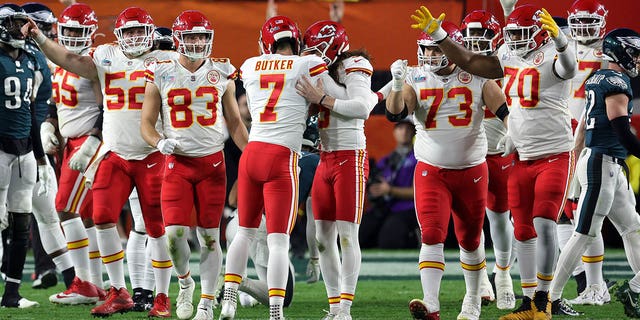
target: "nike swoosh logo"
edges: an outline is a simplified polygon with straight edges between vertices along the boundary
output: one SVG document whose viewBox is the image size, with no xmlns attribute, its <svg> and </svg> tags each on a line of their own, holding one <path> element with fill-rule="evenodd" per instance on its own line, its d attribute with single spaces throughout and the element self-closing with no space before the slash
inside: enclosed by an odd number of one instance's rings
<svg viewBox="0 0 640 320">
<path fill-rule="evenodd" d="M 221 161 L 218 162 L 213 164 L 213 167 L 217 167 L 223 162 Z"/>
<path fill-rule="evenodd" d="M 357 63 L 363 60 L 362 58 L 358 59 L 354 59 L 354 62 Z"/>
<path fill-rule="evenodd" d="M 341 166 L 349 160 L 343 160 L 345 161 L 342 161 L 338 164 Z"/>
<path fill-rule="evenodd" d="M 502 168 L 500 169 L 505 170 L 511 166 L 511 164 L 507 164 L 509 165 L 504 165 L 500 167 Z"/>
<path fill-rule="evenodd" d="M 146 168 L 151 168 L 155 166 L 157 163 L 151 163 L 153 164 L 149 164 L 145 165 L 148 167 Z"/>
<path fill-rule="evenodd" d="M 473 179 L 474 183 L 475 183 L 479 182 L 482 178 L 482 175 L 481 177 L 475 178 Z"/>
<path fill-rule="evenodd" d="M 551 163 L 559 159 L 560 158 L 556 158 L 548 160 L 549 163 Z"/>
</svg>

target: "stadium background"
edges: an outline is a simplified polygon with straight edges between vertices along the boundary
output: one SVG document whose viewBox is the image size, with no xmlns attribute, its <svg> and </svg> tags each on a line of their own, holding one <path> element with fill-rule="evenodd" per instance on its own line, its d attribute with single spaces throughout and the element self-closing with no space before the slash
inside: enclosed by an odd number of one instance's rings
<svg viewBox="0 0 640 320">
<path fill-rule="evenodd" d="M 389 65 L 398 58 L 408 59 L 411 64 L 416 64 L 416 39 L 419 33 L 409 27 L 412 21 L 409 17 L 419 5 L 427 5 L 434 14 L 443 12 L 447 14 L 446 19 L 459 24 L 465 14 L 473 10 L 482 9 L 490 11 L 501 21 L 503 15 L 499 0 L 437 0 L 421 1 L 399 0 L 345 0 L 344 16 L 342 22 L 347 29 L 352 49 L 364 48 L 370 53 L 375 71 L 372 82 L 373 89 L 377 90 L 390 80 Z M 231 58 L 232 63 L 238 68 L 246 58 L 259 54 L 258 43 L 259 31 L 265 19 L 267 1 L 221 0 L 147 0 L 124 1 L 85 0 L 98 15 L 99 25 L 96 45 L 114 41 L 113 28 L 117 16 L 124 8 L 135 5 L 146 9 L 154 19 L 156 26 L 165 26 L 170 28 L 176 16 L 183 10 L 194 9 L 202 11 L 212 22 L 215 30 L 213 56 Z M 297 22 L 302 32 L 316 20 L 329 19 L 329 6 L 331 1 L 309 0 L 277 0 L 278 14 L 289 16 Z M 377 159 L 393 150 L 395 142 L 390 136 L 394 126 L 384 118 L 384 105 L 378 104 L 365 126 L 370 158 Z M 640 1 L 599 0 L 608 9 L 607 30 L 625 26 L 640 31 L 640 21 L 636 18 L 640 9 Z M 573 0 L 520 0 L 519 3 L 529 3 L 544 7 L 553 15 L 566 17 Z M 609 246 L 621 246 L 621 241 L 612 227 L 608 223 L 602 232 Z M 40 0 L 58 15 L 66 7 L 57 0 Z M 631 124 L 640 132 L 640 99 L 635 99 L 636 114 Z M 636 78 L 633 82 L 635 97 L 640 96 L 640 81 Z M 447 243 L 455 246 L 455 242 Z"/>
</svg>

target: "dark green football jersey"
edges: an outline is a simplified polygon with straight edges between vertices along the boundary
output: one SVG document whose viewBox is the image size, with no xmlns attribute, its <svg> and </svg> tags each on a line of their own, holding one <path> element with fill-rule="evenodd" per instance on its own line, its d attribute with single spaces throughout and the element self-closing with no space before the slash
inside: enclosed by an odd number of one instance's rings
<svg viewBox="0 0 640 320">
<path fill-rule="evenodd" d="M 0 136 L 15 139 L 24 139 L 30 137 L 31 123 L 30 101 L 33 88 L 35 72 L 37 64 L 33 57 L 26 52 L 22 52 L 19 57 L 15 60 L 8 55 L 5 51 L 0 50 L 0 80 L 3 84 L 0 90 Z"/>
<path fill-rule="evenodd" d="M 41 84 L 39 85 L 37 94 L 34 102 L 35 106 L 36 118 L 38 124 L 42 123 L 46 118 L 49 112 L 49 105 L 52 94 L 52 77 L 51 70 L 49 69 L 46 57 L 36 46 L 28 42 L 27 41 L 26 47 L 29 53 L 31 53 L 35 58 L 39 69 L 42 73 L 43 78 Z"/>
<path fill-rule="evenodd" d="M 585 82 L 586 107 L 585 112 L 586 127 L 585 146 L 590 148 L 597 152 L 623 159 L 627 156 L 628 152 L 620 143 L 612 127 L 607 115 L 605 98 L 608 96 L 616 94 L 625 94 L 629 97 L 628 110 L 630 119 L 633 106 L 631 102 L 633 95 L 629 77 L 625 74 L 615 71 L 607 69 L 596 70 Z"/>
</svg>

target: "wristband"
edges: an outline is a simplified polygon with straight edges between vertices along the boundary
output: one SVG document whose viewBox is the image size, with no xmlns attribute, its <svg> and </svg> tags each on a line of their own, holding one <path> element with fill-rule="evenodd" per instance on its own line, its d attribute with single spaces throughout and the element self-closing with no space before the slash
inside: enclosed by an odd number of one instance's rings
<svg viewBox="0 0 640 320">
<path fill-rule="evenodd" d="M 33 38 L 36 43 L 40 46 L 44 44 L 46 42 L 47 38 L 42 32 L 38 32 L 34 38 Z"/>
<path fill-rule="evenodd" d="M 326 94 L 324 95 L 323 95 L 321 99 L 320 99 L 318 104 L 321 105 L 322 105 L 323 101 L 327 96 Z"/>
<path fill-rule="evenodd" d="M 508 114 L 509 116 L 509 110 L 506 103 L 504 103 L 496 110 L 495 114 L 500 120 L 504 121 L 504 119 Z"/>
</svg>

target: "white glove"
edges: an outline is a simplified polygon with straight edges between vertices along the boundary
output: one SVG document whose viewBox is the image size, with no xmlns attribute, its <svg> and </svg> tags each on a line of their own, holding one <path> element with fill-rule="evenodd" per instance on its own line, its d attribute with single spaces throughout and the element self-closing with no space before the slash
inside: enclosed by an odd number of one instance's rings
<svg viewBox="0 0 640 320">
<path fill-rule="evenodd" d="M 408 60 L 402 60 L 398 59 L 390 65 L 390 70 L 393 78 L 392 89 L 394 91 L 402 91 L 402 90 L 406 76 Z"/>
<path fill-rule="evenodd" d="M 48 167 L 51 167 L 47 164 L 43 165 L 38 165 L 38 178 L 40 186 L 37 192 L 38 197 L 48 193 L 49 191 L 49 185 L 50 181 L 53 177 L 50 176 Z"/>
<path fill-rule="evenodd" d="M 500 0 L 501 5 L 503 9 L 504 15 L 506 17 L 507 17 L 511 14 L 514 9 L 517 2 L 517 0 Z"/>
<path fill-rule="evenodd" d="M 42 145 L 44 150 L 46 154 L 54 154 L 56 151 L 59 144 L 59 140 L 57 138 L 55 134 L 55 128 L 52 123 L 44 121 L 41 125 L 40 132 Z"/>
<path fill-rule="evenodd" d="M 68 165 L 71 169 L 83 172 L 85 171 L 91 160 L 93 158 L 101 144 L 101 140 L 91 134 L 85 141 L 80 148 L 70 159 Z"/>
<path fill-rule="evenodd" d="M 159 140 L 156 147 L 162 154 L 169 155 L 173 153 L 177 145 L 178 147 L 178 142 L 177 140 L 168 138 L 169 139 L 163 139 Z"/>
<path fill-rule="evenodd" d="M 511 154 L 515 152 L 516 149 L 514 144 L 512 140 L 509 135 L 510 134 L 505 134 L 499 141 L 496 148 L 504 150 L 502 156 L 502 157 L 506 157 Z"/>
</svg>

